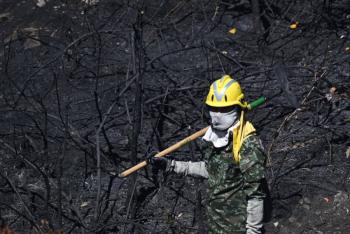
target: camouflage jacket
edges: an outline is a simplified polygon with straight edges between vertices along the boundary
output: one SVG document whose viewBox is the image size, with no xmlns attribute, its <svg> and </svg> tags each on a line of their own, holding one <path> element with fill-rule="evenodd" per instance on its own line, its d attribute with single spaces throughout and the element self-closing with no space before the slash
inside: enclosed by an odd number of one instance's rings
<svg viewBox="0 0 350 234">
<path fill-rule="evenodd" d="M 265 194 L 261 187 L 261 183 L 264 178 L 265 160 L 265 155 L 259 139 L 256 135 L 251 135 L 244 141 L 240 150 L 241 159 L 238 164 L 233 160 L 232 149 L 232 143 L 227 147 L 219 148 L 215 148 L 211 146 L 207 147 L 206 151 L 205 162 L 180 162 L 178 161 L 172 162 L 173 171 L 180 174 L 189 175 L 200 176 L 208 178 L 208 203 L 207 207 L 208 211 L 209 227 L 209 233 L 225 234 L 228 233 L 245 233 L 247 199 L 263 199 Z"/>
<path fill-rule="evenodd" d="M 265 196 L 263 189 L 262 191 L 261 183 L 264 178 L 265 160 L 265 155 L 259 139 L 256 135 L 251 135 L 244 141 L 240 151 L 241 159 L 239 163 L 234 162 L 232 155 L 232 145 L 223 149 L 217 149 L 210 147 L 206 158 L 207 164 L 207 170 L 209 175 L 208 180 L 208 194 L 209 196 L 208 207 L 209 229 L 210 233 L 245 233 L 247 199 L 263 199 Z"/>
</svg>

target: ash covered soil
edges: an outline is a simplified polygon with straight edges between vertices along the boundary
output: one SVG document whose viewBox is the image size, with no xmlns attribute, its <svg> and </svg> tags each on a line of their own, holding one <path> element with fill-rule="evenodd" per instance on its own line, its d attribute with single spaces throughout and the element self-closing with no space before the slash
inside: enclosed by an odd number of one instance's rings
<svg viewBox="0 0 350 234">
<path fill-rule="evenodd" d="M 350 101 L 350 6 L 348 1 L 276 1 L 272 0 L 202 1 L 183 1 L 151 0 L 147 1 L 15 0 L 0 0 L 0 113 L 0 225 L 17 233 L 129 233 L 206 233 L 205 195 L 206 181 L 173 175 L 153 174 L 149 167 L 125 179 L 118 178 L 118 174 L 147 156 L 161 150 L 209 124 L 203 101 L 210 83 L 223 74 L 230 74 L 242 84 L 248 102 L 263 95 L 272 98 L 267 103 L 248 114 L 260 134 L 268 157 L 266 174 L 270 195 L 266 205 L 266 233 L 349 233 L 350 227 Z M 203 157 L 198 140 L 169 156 L 176 159 L 198 161 Z"/>
</svg>

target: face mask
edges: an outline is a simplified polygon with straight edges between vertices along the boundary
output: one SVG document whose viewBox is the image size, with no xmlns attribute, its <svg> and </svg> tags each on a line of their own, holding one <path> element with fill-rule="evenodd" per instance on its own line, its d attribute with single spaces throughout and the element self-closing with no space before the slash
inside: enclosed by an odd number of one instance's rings
<svg viewBox="0 0 350 234">
<path fill-rule="evenodd" d="M 229 128 L 237 121 L 238 117 L 238 113 L 237 109 L 233 109 L 232 111 L 223 113 L 210 111 L 209 112 L 211 118 L 212 128 L 218 130 L 222 130 L 220 131 L 226 130 Z"/>
</svg>

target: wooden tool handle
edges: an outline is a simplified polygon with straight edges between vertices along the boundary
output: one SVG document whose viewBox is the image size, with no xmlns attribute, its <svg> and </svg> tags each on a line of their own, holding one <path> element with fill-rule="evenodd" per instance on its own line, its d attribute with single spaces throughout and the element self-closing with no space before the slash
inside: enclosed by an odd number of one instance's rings
<svg viewBox="0 0 350 234">
<path fill-rule="evenodd" d="M 198 138 L 199 137 L 204 135 L 207 130 L 208 130 L 209 126 L 205 128 L 204 128 L 189 136 L 173 145 L 158 153 L 153 157 L 163 157 L 173 152 L 181 147 L 186 144 Z M 146 166 L 147 165 L 147 161 L 143 161 L 119 174 L 119 177 L 125 177 Z"/>
</svg>

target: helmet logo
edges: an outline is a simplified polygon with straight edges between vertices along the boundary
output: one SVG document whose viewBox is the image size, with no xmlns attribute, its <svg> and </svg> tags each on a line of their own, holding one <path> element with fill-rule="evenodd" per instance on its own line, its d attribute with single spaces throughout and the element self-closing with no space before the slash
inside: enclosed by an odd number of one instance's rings
<svg viewBox="0 0 350 234">
<path fill-rule="evenodd" d="M 222 98 L 225 94 L 227 89 L 235 82 L 237 81 L 233 80 L 230 80 L 223 88 L 221 91 L 219 91 L 217 86 L 217 82 L 214 82 L 213 84 L 214 92 L 215 96 L 218 101 L 221 101 Z"/>
</svg>

